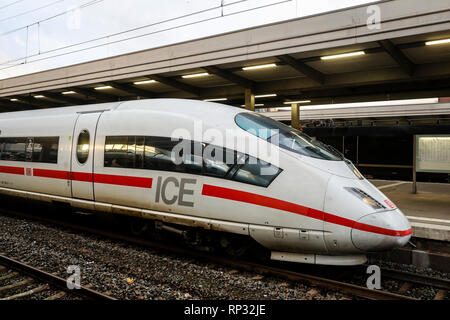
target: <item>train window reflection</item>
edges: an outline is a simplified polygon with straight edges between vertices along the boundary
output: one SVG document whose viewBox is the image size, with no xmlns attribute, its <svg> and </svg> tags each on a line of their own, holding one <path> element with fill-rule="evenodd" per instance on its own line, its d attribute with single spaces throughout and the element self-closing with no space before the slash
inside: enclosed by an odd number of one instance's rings
<svg viewBox="0 0 450 320">
<path fill-rule="evenodd" d="M 145 141 L 145 137 L 141 136 L 137 136 L 136 138 L 135 157 L 135 168 L 139 168 L 140 169 L 144 168 L 144 155 Z"/>
<path fill-rule="evenodd" d="M 228 174 L 234 165 L 238 163 L 237 159 L 238 159 L 236 151 L 231 150 L 216 146 L 212 145 L 205 146 L 203 157 L 204 163 L 204 170 L 205 174 L 213 176 L 224 177 Z"/>
<path fill-rule="evenodd" d="M 27 138 L 23 137 L 24 138 L 4 138 L 0 139 L 0 142 L 3 146 L 2 151 L 0 157 L 1 160 L 14 161 L 26 161 L 26 148 Z"/>
<path fill-rule="evenodd" d="M 136 146 L 136 137 L 134 136 L 130 136 L 128 137 L 127 150 L 127 156 L 126 167 L 129 168 L 136 168 L 135 158 Z"/>
<path fill-rule="evenodd" d="M 28 161 L 44 163 L 57 163 L 58 157 L 59 137 L 12 137 L 10 138 L 0 138 L 0 160 L 13 161 Z"/>
<path fill-rule="evenodd" d="M 212 176 L 267 187 L 279 173 L 280 169 L 268 163 L 233 150 L 209 144 L 186 140 L 174 140 L 168 137 L 145 136 L 110 136 L 105 138 L 104 167 L 111 167 L 131 168 L 166 171 Z"/>
<path fill-rule="evenodd" d="M 238 126 L 244 130 L 284 149 L 303 155 L 315 158 L 326 160 L 342 161 L 343 157 L 339 152 L 332 147 L 313 139 L 307 135 L 282 123 L 259 114 L 249 113 L 240 113 L 235 116 L 235 121 Z"/>
<path fill-rule="evenodd" d="M 179 141 L 172 141 L 171 138 L 161 137 L 145 137 L 144 164 L 144 168 L 153 170 L 172 171 L 178 171 L 176 163 L 176 157 L 172 155 L 172 151 Z"/>
<path fill-rule="evenodd" d="M 58 155 L 58 151 L 59 137 L 35 137 L 34 140 L 32 160 L 34 162 L 53 163 L 57 163 Z"/>
<path fill-rule="evenodd" d="M 104 162 L 104 167 L 120 167 L 125 168 L 127 167 L 128 137 L 126 136 L 112 136 L 110 137 L 106 137 L 105 145 Z"/>
<path fill-rule="evenodd" d="M 88 131 L 86 130 L 82 130 L 79 135 L 78 137 L 77 148 L 77 159 L 80 164 L 84 164 L 87 160 L 89 155 L 90 140 L 90 136 Z"/>
<path fill-rule="evenodd" d="M 257 159 L 253 157 L 248 157 L 247 162 L 241 166 L 234 176 L 233 180 L 237 181 L 256 185 L 266 187 L 276 178 L 281 171 L 282 170 L 264 161 Z"/>
<path fill-rule="evenodd" d="M 188 140 L 182 140 L 177 142 L 175 146 L 172 150 L 172 157 L 175 162 L 176 166 L 176 171 L 194 174 L 202 174 L 202 164 L 203 144 L 201 143 Z"/>
</svg>

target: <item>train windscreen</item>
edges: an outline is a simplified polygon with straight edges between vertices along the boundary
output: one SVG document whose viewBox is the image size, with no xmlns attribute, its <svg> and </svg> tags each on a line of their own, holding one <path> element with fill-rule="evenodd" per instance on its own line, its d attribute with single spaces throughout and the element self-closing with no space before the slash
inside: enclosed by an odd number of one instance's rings
<svg viewBox="0 0 450 320">
<path fill-rule="evenodd" d="M 240 113 L 235 116 L 235 121 L 238 126 L 244 130 L 284 149 L 303 155 L 325 160 L 342 161 L 344 156 L 332 147 L 312 138 L 298 130 L 290 127 L 282 123 L 261 115 L 253 113 Z"/>
</svg>

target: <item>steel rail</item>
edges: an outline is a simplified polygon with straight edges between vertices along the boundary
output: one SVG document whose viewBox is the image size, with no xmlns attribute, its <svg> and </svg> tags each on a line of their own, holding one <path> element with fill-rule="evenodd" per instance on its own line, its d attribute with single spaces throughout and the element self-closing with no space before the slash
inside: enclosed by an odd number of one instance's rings
<svg viewBox="0 0 450 320">
<path fill-rule="evenodd" d="M 117 300 L 117 299 L 86 287 L 81 285 L 79 289 L 74 289 L 70 290 L 67 286 L 67 280 L 52 274 L 34 267 L 28 265 L 14 259 L 8 257 L 0 253 L 0 265 L 6 266 L 19 272 L 27 275 L 32 278 L 37 279 L 43 282 L 53 285 L 58 288 L 70 293 L 84 298 L 96 300 Z"/>
<path fill-rule="evenodd" d="M 328 290 L 332 290 L 358 297 L 373 300 L 418 300 L 414 298 L 379 290 L 374 290 L 364 287 L 334 280 L 311 275 L 263 265 L 253 263 L 234 260 L 228 258 L 214 257 L 212 260 L 229 266 L 255 272 L 260 274 L 272 276 L 292 281 L 296 281 L 323 288 Z"/>
<path fill-rule="evenodd" d="M 450 291 L 450 280 L 440 278 L 436 278 L 432 277 L 404 271 L 395 270 L 387 268 L 382 268 L 381 273 L 382 277 L 391 278 L 389 279 L 397 280 L 423 285 L 430 286 L 441 289 L 445 290 Z"/>
<path fill-rule="evenodd" d="M 364 287 L 334 280 L 268 266 L 263 265 L 251 262 L 237 260 L 232 258 L 216 256 L 202 252 L 187 249 L 179 246 L 142 239 L 88 227 L 47 218 L 37 216 L 1 208 L 0 212 L 28 218 L 74 229 L 75 230 L 94 234 L 117 240 L 124 241 L 137 245 L 183 255 L 209 262 L 212 262 L 223 265 L 268 276 L 276 277 L 291 281 L 296 281 L 329 290 L 337 291 L 346 294 L 357 297 L 374 300 L 419 300 L 414 298 L 402 295 L 379 290 L 374 290 Z"/>
</svg>

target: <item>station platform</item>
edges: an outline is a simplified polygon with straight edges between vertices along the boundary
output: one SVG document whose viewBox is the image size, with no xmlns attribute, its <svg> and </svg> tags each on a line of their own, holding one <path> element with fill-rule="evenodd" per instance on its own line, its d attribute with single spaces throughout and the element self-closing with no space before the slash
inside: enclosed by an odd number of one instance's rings
<svg viewBox="0 0 450 320">
<path fill-rule="evenodd" d="M 412 194 L 412 182 L 408 181 L 376 180 L 372 178 L 370 181 L 391 200 L 395 203 L 398 208 L 406 215 L 412 226 L 414 237 L 428 239 L 444 241 L 450 241 L 450 184 L 440 183 L 435 183 L 417 182 L 417 194 Z"/>
</svg>

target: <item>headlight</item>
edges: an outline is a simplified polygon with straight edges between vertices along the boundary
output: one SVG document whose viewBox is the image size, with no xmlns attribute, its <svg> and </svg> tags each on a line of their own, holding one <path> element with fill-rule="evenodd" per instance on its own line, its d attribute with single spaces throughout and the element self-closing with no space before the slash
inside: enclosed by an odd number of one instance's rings
<svg viewBox="0 0 450 320">
<path fill-rule="evenodd" d="M 345 189 L 354 195 L 359 198 L 365 203 L 369 205 L 373 208 L 377 210 L 380 209 L 386 209 L 386 207 L 369 195 L 360 189 L 352 187 L 344 187 L 344 189 Z"/>
</svg>

